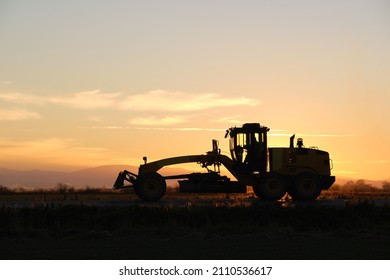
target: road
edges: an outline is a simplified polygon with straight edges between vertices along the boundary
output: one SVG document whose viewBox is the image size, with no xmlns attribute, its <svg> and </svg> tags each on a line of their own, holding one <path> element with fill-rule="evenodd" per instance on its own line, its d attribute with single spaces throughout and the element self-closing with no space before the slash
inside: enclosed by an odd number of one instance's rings
<svg viewBox="0 0 390 280">
<path fill-rule="evenodd" d="M 49 206 L 54 205 L 58 206 L 73 205 L 81 205 L 103 207 L 127 207 L 131 206 L 146 207 L 176 207 L 180 208 L 185 207 L 222 207 L 227 206 L 231 207 L 238 206 L 254 207 L 275 206 L 280 205 L 287 208 L 307 206 L 320 207 L 327 207 L 336 208 L 359 203 L 355 200 L 341 199 L 321 199 L 310 202 L 294 201 L 290 201 L 270 202 L 253 199 L 234 200 L 230 199 L 196 199 L 192 200 L 186 199 L 164 199 L 157 202 L 146 202 L 139 200 L 83 200 L 63 200 L 41 201 L 0 201 L 0 207 L 20 208 L 29 207 Z M 390 206 L 390 199 L 373 199 L 367 201 L 378 207 Z"/>
</svg>

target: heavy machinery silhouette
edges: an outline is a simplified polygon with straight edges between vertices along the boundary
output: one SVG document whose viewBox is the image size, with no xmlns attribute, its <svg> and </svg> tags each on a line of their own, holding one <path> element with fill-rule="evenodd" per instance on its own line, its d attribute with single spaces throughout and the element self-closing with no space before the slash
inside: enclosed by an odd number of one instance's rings
<svg viewBox="0 0 390 280">
<path fill-rule="evenodd" d="M 190 155 L 163 159 L 148 163 L 144 156 L 144 164 L 140 165 L 138 175 L 126 170 L 120 172 L 116 180 L 113 189 L 119 189 L 133 187 L 138 197 L 146 201 L 156 201 L 162 198 L 166 191 L 166 180 L 178 179 L 180 192 L 189 193 L 247 193 L 247 186 L 251 186 L 256 196 L 264 200 L 276 201 L 284 197 L 287 193 L 295 200 L 303 200 L 307 201 L 316 199 L 320 194 L 322 190 L 329 189 L 336 179 L 331 175 L 331 163 L 328 152 L 320 150 L 315 147 L 305 148 L 301 138 L 297 138 L 297 144 L 294 148 L 294 134 L 290 139 L 290 145 L 286 148 L 267 148 L 267 136 L 268 128 L 257 123 L 247 123 L 240 127 L 233 127 L 227 130 L 225 138 L 229 137 L 231 158 L 221 153 L 217 140 L 212 140 L 212 150 L 203 155 Z M 162 177 L 158 172 L 161 168 L 171 165 L 191 162 L 199 163 L 208 172 L 175 175 Z M 235 177 L 236 181 L 232 181 L 226 176 L 220 175 L 220 170 L 221 164 Z M 125 181 L 131 184 L 125 185 Z"/>
</svg>

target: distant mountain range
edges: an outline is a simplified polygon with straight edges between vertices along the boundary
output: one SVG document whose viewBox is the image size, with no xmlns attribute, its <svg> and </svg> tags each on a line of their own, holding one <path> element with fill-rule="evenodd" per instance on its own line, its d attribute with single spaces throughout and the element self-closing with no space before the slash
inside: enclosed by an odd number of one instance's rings
<svg viewBox="0 0 390 280">
<path fill-rule="evenodd" d="M 77 188 L 79 188 L 87 186 L 99 188 L 111 188 L 119 172 L 125 169 L 131 172 L 138 173 L 138 167 L 125 165 L 109 165 L 89 168 L 74 172 L 63 172 L 53 171 L 33 170 L 23 171 L 0 168 L 0 185 L 13 188 L 18 187 L 22 187 L 28 189 L 51 188 L 55 187 L 58 183 L 68 184 Z M 181 174 L 187 174 L 193 172 L 183 168 L 178 168 L 166 167 L 161 170 L 161 174 L 165 176 Z M 357 181 L 355 179 L 340 177 L 336 177 L 336 183 L 340 184 L 344 184 L 349 181 Z M 383 180 L 365 180 L 366 183 L 381 188 Z M 167 185 L 175 185 L 174 180 L 172 183 Z M 227 175 L 233 179 L 229 174 L 222 174 Z"/>
<path fill-rule="evenodd" d="M 89 168 L 74 172 L 63 172 L 53 171 L 33 170 L 23 171 L 0 168 L 0 185 L 13 188 L 20 187 L 28 189 L 51 188 L 55 187 L 59 183 L 68 184 L 77 188 L 79 188 L 87 186 L 99 188 L 111 188 L 119 172 L 126 169 L 131 172 L 138 173 L 138 167 L 125 165 L 108 165 L 106 166 L 102 166 L 91 168 Z M 191 173 L 192 172 L 181 168 L 163 168 L 161 174 L 167 176 L 171 175 Z"/>
</svg>

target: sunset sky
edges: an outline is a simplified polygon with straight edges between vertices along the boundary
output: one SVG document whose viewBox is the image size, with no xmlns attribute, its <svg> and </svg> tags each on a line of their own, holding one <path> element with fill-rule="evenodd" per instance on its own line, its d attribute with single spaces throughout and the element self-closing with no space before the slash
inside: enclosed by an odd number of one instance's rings
<svg viewBox="0 0 390 280">
<path fill-rule="evenodd" d="M 296 0 L 263 0 L 163 1 L 159 0 L 119 1 L 76 0 L 62 1 L 0 0 L 0 167 L 22 170 L 38 169 L 71 171 L 86 167 L 114 164 L 139 165 L 146 154 L 150 160 L 173 156 L 204 153 L 211 148 L 211 139 L 218 139 L 223 152 L 228 153 L 228 142 L 223 138 L 225 129 L 247 122 L 258 122 L 270 128 L 269 146 L 288 146 L 291 134 L 303 137 L 305 146 L 316 146 L 331 153 L 335 176 L 383 180 L 390 178 L 390 2 L 385 0 Z"/>
</svg>

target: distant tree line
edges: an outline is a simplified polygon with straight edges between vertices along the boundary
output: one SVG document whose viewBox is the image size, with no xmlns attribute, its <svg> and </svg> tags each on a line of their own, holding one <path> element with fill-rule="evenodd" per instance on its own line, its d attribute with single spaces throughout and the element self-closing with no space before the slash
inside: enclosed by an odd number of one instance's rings
<svg viewBox="0 0 390 280">
<path fill-rule="evenodd" d="M 361 180 L 353 181 L 349 181 L 342 185 L 338 184 L 333 185 L 330 189 L 331 191 L 350 192 L 375 192 L 386 191 L 386 192 L 390 191 L 390 182 L 386 181 L 383 181 L 382 184 L 381 188 L 375 187 L 370 184 L 366 183 L 365 180 L 359 179 Z"/>
<path fill-rule="evenodd" d="M 100 193 L 104 192 L 111 191 L 111 189 L 103 188 L 99 188 L 87 185 L 81 188 L 77 188 L 69 184 L 63 183 L 58 183 L 54 187 L 45 189 L 44 188 L 34 189 L 28 189 L 20 187 L 14 188 L 9 187 L 2 185 L 0 185 L 0 194 L 23 193 L 59 193 L 63 194 L 68 193 Z"/>
<path fill-rule="evenodd" d="M 23 193 L 60 193 L 64 194 L 69 193 L 94 193 L 111 192 L 113 189 L 104 188 L 100 188 L 87 185 L 81 188 L 77 188 L 69 184 L 63 183 L 57 183 L 57 185 L 52 188 L 44 189 L 33 189 L 29 190 L 21 187 L 17 188 L 13 188 L 2 185 L 0 185 L 0 194 Z M 361 179 L 356 181 L 349 181 L 344 184 L 334 184 L 330 189 L 330 191 L 347 192 L 353 192 L 357 193 L 362 192 L 390 192 L 390 181 L 383 181 L 380 188 L 372 186 Z M 174 188 L 170 188 L 166 190 L 175 192 L 177 190 Z"/>
</svg>

